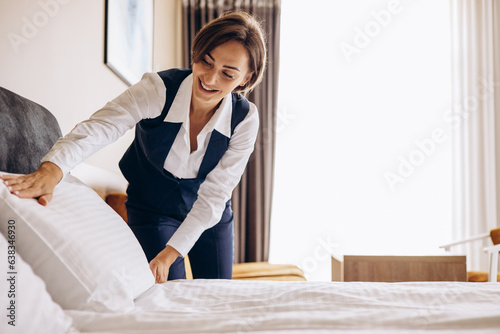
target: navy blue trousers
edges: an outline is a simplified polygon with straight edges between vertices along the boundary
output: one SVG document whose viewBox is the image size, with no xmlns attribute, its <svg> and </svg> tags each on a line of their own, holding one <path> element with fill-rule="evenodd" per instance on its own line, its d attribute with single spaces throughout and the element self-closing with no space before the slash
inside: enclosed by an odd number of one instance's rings
<svg viewBox="0 0 500 334">
<path fill-rule="evenodd" d="M 231 219 L 220 222 L 211 228 L 204 231 L 189 253 L 189 257 L 193 278 L 218 279 L 231 279 L 234 253 L 234 228 L 232 216 Z M 148 262 L 155 258 L 157 254 L 165 248 L 166 244 L 181 224 L 178 220 L 168 217 L 147 212 L 133 208 L 127 206 L 128 224 L 132 230 L 142 247 L 146 255 Z M 169 270 L 168 280 L 182 279 L 186 278 L 184 259 L 180 256 L 172 265 Z"/>
</svg>

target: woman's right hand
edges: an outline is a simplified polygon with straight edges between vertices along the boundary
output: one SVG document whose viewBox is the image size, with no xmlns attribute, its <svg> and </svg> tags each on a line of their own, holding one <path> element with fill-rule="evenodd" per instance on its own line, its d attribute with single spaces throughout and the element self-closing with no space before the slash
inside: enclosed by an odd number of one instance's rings
<svg viewBox="0 0 500 334">
<path fill-rule="evenodd" d="M 11 193 L 21 198 L 36 198 L 41 205 L 45 206 L 50 202 L 55 187 L 63 177 L 63 172 L 58 166 L 50 162 L 43 162 L 40 166 L 34 173 L 25 175 L 9 175 L 7 174 L 0 176 L 0 178 L 8 188 Z"/>
<path fill-rule="evenodd" d="M 168 280 L 169 270 L 170 267 L 180 255 L 180 254 L 176 249 L 169 245 L 167 245 L 154 259 L 150 261 L 150 269 L 152 273 L 155 278 L 155 283 L 158 284 L 164 283 Z"/>
</svg>

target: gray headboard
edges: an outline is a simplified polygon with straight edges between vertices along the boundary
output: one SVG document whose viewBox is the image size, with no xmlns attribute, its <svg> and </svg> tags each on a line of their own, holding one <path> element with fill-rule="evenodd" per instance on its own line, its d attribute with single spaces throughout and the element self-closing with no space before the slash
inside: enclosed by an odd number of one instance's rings
<svg viewBox="0 0 500 334">
<path fill-rule="evenodd" d="M 0 87 L 0 171 L 25 174 L 33 172 L 38 168 L 41 159 L 50 149 L 58 138 L 61 137 L 61 131 L 57 121 L 53 115 L 45 108 L 4 88 Z"/>
</svg>

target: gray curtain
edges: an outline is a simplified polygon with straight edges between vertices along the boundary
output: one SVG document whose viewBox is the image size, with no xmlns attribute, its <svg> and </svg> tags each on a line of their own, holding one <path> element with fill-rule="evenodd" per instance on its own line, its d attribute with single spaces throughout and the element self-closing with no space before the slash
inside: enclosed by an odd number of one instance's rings
<svg viewBox="0 0 500 334">
<path fill-rule="evenodd" d="M 183 15 L 184 67 L 190 68 L 190 48 L 195 35 L 206 23 L 228 10 L 244 10 L 254 15 L 261 24 L 266 35 L 268 51 L 267 68 L 262 83 L 246 97 L 258 107 L 260 119 L 260 127 L 254 152 L 251 156 L 245 172 L 240 183 L 234 191 L 232 200 L 233 204 L 235 228 L 235 263 L 267 261 L 269 253 L 269 242 L 274 170 L 275 142 L 277 110 L 278 77 L 281 0 L 183 0 Z"/>
</svg>

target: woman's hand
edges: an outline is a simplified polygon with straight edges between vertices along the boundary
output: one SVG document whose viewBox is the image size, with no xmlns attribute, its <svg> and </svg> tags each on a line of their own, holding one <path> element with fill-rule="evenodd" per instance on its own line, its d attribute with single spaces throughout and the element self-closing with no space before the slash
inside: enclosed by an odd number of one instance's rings
<svg viewBox="0 0 500 334">
<path fill-rule="evenodd" d="M 150 262 L 150 268 L 155 278 L 155 283 L 161 284 L 166 282 L 168 278 L 169 270 L 170 267 L 180 255 L 180 253 L 172 247 L 168 245 Z"/>
<path fill-rule="evenodd" d="M 37 198 L 39 203 L 45 207 L 50 201 L 55 187 L 63 177 L 63 172 L 58 166 L 50 162 L 43 162 L 40 166 L 34 173 L 25 175 L 2 175 L 0 178 L 8 188 L 10 192 L 21 198 Z"/>
</svg>

